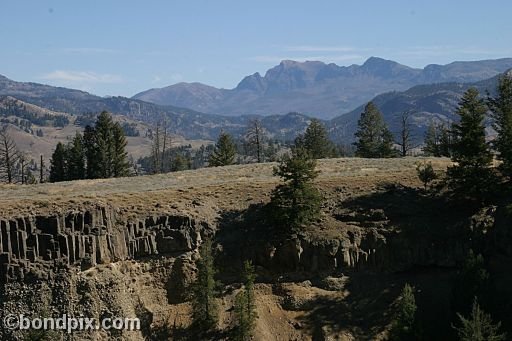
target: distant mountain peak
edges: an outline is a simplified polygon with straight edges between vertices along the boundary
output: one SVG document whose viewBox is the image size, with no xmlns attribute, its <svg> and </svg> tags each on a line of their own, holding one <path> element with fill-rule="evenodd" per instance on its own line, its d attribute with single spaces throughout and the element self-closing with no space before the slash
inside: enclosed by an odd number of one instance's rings
<svg viewBox="0 0 512 341">
<path fill-rule="evenodd" d="M 378 57 L 376 57 L 372 56 L 365 61 L 361 67 L 364 68 L 375 68 L 388 67 L 399 66 L 410 69 L 413 69 L 409 67 L 394 61 Z"/>
<path fill-rule="evenodd" d="M 374 56 L 370 56 L 364 63 L 363 66 L 366 65 L 376 64 L 387 63 L 396 63 L 396 62 L 379 57 Z"/>
<path fill-rule="evenodd" d="M 265 83 L 265 79 L 261 76 L 259 72 L 257 72 L 249 76 L 244 77 L 237 86 L 236 89 L 239 90 L 252 90 L 258 92 L 262 92 L 264 91 L 266 87 Z"/>
<path fill-rule="evenodd" d="M 503 59 L 466 62 L 456 62 L 445 65 L 429 65 L 423 69 L 410 67 L 391 60 L 374 56 L 367 59 L 362 65 L 340 66 L 333 63 L 326 64 L 320 61 L 307 61 L 283 60 L 278 64 L 268 69 L 264 74 L 254 73 L 243 78 L 234 89 L 219 89 L 202 85 L 175 85 L 171 87 L 152 90 L 137 94 L 133 97 L 158 104 L 185 107 L 207 113 L 234 116 L 245 114 L 261 115 L 280 114 L 291 111 L 296 111 L 322 118 L 327 118 L 348 112 L 370 100 L 379 94 L 391 91 L 403 91 L 415 85 L 449 82 L 467 83 L 483 80 L 504 72 L 512 66 L 512 59 Z"/>
</svg>

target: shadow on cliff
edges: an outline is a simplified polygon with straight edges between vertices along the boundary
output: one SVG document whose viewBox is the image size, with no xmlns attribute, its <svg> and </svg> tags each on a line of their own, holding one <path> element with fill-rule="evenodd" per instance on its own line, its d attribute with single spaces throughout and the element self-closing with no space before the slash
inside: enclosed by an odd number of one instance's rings
<svg viewBox="0 0 512 341">
<path fill-rule="evenodd" d="M 370 194 L 344 200 L 334 213 L 334 218 L 345 222 L 356 221 L 362 226 L 372 227 L 391 226 L 397 228 L 408 237 L 423 235 L 429 236 L 429 238 L 451 236 L 462 233 L 461 223 L 468 219 L 477 212 L 478 208 L 462 201 L 449 200 L 446 196 L 416 188 L 387 183 L 381 185 L 378 190 Z"/>
<path fill-rule="evenodd" d="M 231 210 L 223 212 L 218 221 L 218 231 L 215 236 L 216 241 L 222 246 L 220 251 L 217 255 L 217 263 L 220 272 L 228 278 L 232 276 L 234 281 L 239 276 L 244 260 L 252 260 L 254 264 L 267 269 L 271 269 L 271 264 L 268 263 L 270 258 L 268 254 L 272 252 L 272 248 L 284 240 L 284 235 L 274 227 L 269 218 L 268 206 L 261 204 L 250 205 L 246 210 Z"/>
<path fill-rule="evenodd" d="M 396 274 L 376 274 L 361 272 L 355 272 L 350 274 L 344 288 L 345 296 L 337 298 L 330 296 L 319 297 L 310 302 L 312 309 L 308 311 L 299 319 L 303 328 L 313 331 L 313 340 L 322 340 L 327 339 L 329 335 L 339 335 L 343 332 L 348 332 L 358 340 L 371 340 L 378 339 L 378 335 L 387 331 L 393 319 L 396 308 L 396 301 L 404 285 L 408 283 L 414 287 L 417 306 L 415 328 L 422 336 L 424 340 L 447 340 L 453 338 L 449 312 L 449 298 L 451 293 L 455 271 L 451 269 L 425 268 L 416 268 L 407 272 Z"/>
</svg>

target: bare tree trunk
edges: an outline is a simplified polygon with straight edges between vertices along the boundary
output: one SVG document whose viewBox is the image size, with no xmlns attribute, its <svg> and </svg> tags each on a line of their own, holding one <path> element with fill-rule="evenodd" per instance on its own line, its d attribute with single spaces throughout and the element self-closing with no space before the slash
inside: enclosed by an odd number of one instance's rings
<svg viewBox="0 0 512 341">
<path fill-rule="evenodd" d="M 160 172 L 160 127 L 158 122 L 156 128 L 155 136 L 153 136 L 153 148 L 152 152 L 153 162 L 153 171 L 155 174 Z"/>
<path fill-rule="evenodd" d="M 249 144 L 255 146 L 256 152 L 257 162 L 259 163 L 263 162 L 263 137 L 264 131 L 260 120 L 256 119 L 250 121 L 246 135 Z"/>
<path fill-rule="evenodd" d="M 22 185 L 25 184 L 25 170 L 26 160 L 24 155 L 22 154 L 20 154 L 19 163 L 20 161 L 21 171 L 21 183 Z"/>
<path fill-rule="evenodd" d="M 403 112 L 401 117 L 401 121 L 400 140 L 396 142 L 400 147 L 400 152 L 402 157 L 406 157 L 412 148 L 413 150 L 412 141 L 411 143 L 412 136 L 411 134 L 412 130 L 410 120 L 411 115 L 410 111 Z"/>
<path fill-rule="evenodd" d="M 166 120 L 164 120 L 163 127 L 163 144 L 161 162 L 161 168 L 160 172 L 164 172 L 166 163 L 164 162 L 166 155 L 165 156 L 166 151 L 168 135 L 167 124 Z"/>
<path fill-rule="evenodd" d="M 43 155 L 40 155 L 40 183 L 43 183 L 44 181 L 44 164 Z"/>
<path fill-rule="evenodd" d="M 261 130 L 259 124 L 256 124 L 255 126 L 256 136 L 256 140 L 257 156 L 258 163 L 261 163 L 262 161 L 261 155 L 261 151 L 260 130 Z"/>
<path fill-rule="evenodd" d="M 13 176 L 14 168 L 16 164 L 19 160 L 19 153 L 16 146 L 14 142 L 10 137 L 5 130 L 0 131 L 0 174 L 6 179 L 8 183 L 13 183 Z"/>
</svg>

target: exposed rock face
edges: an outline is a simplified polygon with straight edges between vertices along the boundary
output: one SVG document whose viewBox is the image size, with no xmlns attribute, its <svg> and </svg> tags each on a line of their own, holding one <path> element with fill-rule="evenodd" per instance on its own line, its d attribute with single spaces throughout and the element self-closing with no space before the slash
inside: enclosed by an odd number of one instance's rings
<svg viewBox="0 0 512 341">
<path fill-rule="evenodd" d="M 375 228 L 371 228 L 366 231 L 351 234 L 348 238 L 339 238 L 324 240 L 313 240 L 306 236 L 299 236 L 294 239 L 288 240 L 281 245 L 275 247 L 275 252 L 271 254 L 267 253 L 258 255 L 256 259 L 267 257 L 266 261 L 276 272 L 301 271 L 312 273 L 366 269 L 390 272 L 407 270 L 414 266 L 429 266 L 452 267 L 463 260 L 471 246 L 455 239 L 442 242 L 425 239 L 411 240 L 397 232 L 387 231 L 379 231 Z"/>
<path fill-rule="evenodd" d="M 0 219 L 0 258 L 1 274 L 0 281 L 5 282 L 34 278 L 41 279 L 49 276 L 54 265 L 79 266 L 84 269 L 97 265 L 155 255 L 184 253 L 196 249 L 201 232 L 209 225 L 204 222 L 199 222 L 187 216 L 173 215 L 152 216 L 142 219 L 122 220 L 112 207 L 96 207 L 86 210 L 48 216 L 35 216 L 12 219 Z"/>
</svg>

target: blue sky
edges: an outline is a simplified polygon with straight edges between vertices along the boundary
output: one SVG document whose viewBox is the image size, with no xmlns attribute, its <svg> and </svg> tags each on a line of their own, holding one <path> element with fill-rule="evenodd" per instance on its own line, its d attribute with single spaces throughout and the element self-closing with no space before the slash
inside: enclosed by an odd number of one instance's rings
<svg viewBox="0 0 512 341">
<path fill-rule="evenodd" d="M 378 56 L 420 68 L 431 63 L 444 64 L 456 60 L 473 60 L 512 57 L 512 0 L 423 1 L 361 0 L 316 1 L 242 0 L 125 1 L 111 0 L 54 1 L 0 0 L 0 74 L 19 81 L 31 81 L 81 89 L 100 95 L 116 95 L 131 96 L 140 91 L 181 82 L 200 82 L 219 87 L 232 88 L 245 76 L 257 71 L 263 73 L 283 59 L 304 60 L 319 60 L 340 65 L 361 64 L 370 56 Z"/>
</svg>

